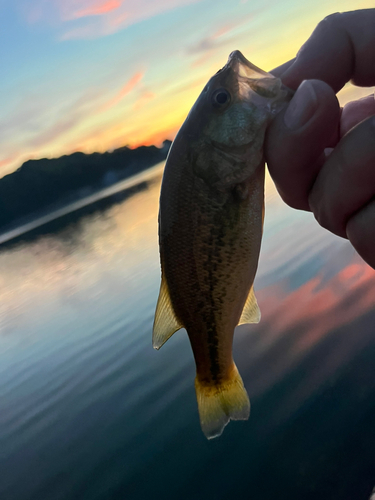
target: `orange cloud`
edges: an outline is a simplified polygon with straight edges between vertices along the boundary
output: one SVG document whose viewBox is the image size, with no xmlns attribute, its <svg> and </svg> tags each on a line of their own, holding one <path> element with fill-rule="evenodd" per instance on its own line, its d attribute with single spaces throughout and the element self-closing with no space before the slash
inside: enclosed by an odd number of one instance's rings
<svg viewBox="0 0 375 500">
<path fill-rule="evenodd" d="M 153 92 L 147 91 L 140 96 L 134 104 L 133 106 L 133 110 L 138 110 L 151 100 L 155 98 L 155 94 Z"/>
<path fill-rule="evenodd" d="M 72 18 L 76 18 L 74 19 L 85 17 L 102 15 L 117 9 L 122 5 L 122 1 L 116 0 L 108 0 L 103 3 L 95 4 L 84 9 L 79 10 L 72 14 Z"/>
<path fill-rule="evenodd" d="M 118 93 L 115 97 L 110 100 L 102 107 L 101 112 L 104 112 L 108 110 L 119 103 L 127 94 L 129 94 L 142 79 L 144 75 L 144 72 L 136 72 L 130 79 L 123 87 Z"/>
</svg>

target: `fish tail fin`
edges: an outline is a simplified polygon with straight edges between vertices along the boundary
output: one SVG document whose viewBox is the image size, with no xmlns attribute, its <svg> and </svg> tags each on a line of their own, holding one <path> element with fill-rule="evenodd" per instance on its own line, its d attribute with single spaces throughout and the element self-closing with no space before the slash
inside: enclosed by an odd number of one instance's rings
<svg viewBox="0 0 375 500">
<path fill-rule="evenodd" d="M 235 364 L 233 364 L 233 371 L 230 378 L 217 385 L 203 385 L 196 376 L 195 383 L 196 393 L 201 426 L 203 432 L 208 440 L 221 435 L 224 428 L 230 420 L 248 420 L 250 412 L 250 402 L 241 377 Z"/>
</svg>

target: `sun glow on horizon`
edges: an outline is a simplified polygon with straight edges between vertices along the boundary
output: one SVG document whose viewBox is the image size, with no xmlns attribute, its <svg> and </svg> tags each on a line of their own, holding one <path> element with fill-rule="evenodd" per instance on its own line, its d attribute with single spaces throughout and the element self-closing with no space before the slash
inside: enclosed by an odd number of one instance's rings
<svg viewBox="0 0 375 500">
<path fill-rule="evenodd" d="M 354 4 L 353 0 L 319 0 L 313 7 L 290 0 L 283 4 L 273 0 L 265 8 L 261 1 L 229 3 L 219 0 L 213 8 L 208 0 L 162 0 L 156 4 L 150 0 L 55 0 L 48 5 L 42 0 L 36 0 L 31 4 L 25 4 L 17 11 L 9 0 L 1 6 L 0 54 L 4 60 L 5 70 L 0 77 L 0 176 L 12 172 L 29 158 L 55 157 L 81 150 L 85 152 L 101 152 L 125 145 L 136 147 L 143 144 L 161 144 L 163 140 L 173 138 L 208 79 L 225 63 L 230 52 L 238 48 L 255 64 L 268 70 L 292 58 L 320 20 L 327 14 L 340 10 L 371 7 L 369 0 Z"/>
</svg>

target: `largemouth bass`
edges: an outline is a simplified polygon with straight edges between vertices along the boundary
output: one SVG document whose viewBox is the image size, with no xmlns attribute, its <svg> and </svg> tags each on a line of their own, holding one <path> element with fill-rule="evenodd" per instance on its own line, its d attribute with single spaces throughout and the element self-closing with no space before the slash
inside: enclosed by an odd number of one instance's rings
<svg viewBox="0 0 375 500">
<path fill-rule="evenodd" d="M 249 418 L 250 407 L 249 398 L 232 357 L 232 345 L 235 326 L 244 323 L 257 323 L 260 319 L 260 313 L 253 289 L 261 243 L 264 207 L 264 169 L 263 145 L 266 128 L 273 116 L 290 100 L 292 92 L 281 84 L 281 80 L 252 65 L 238 50 L 230 54 L 227 64 L 209 80 L 175 138 L 167 159 L 161 188 L 159 222 L 159 239 L 162 279 L 153 328 L 153 347 L 159 349 L 180 327 L 187 330 L 196 363 L 196 375 L 195 384 L 201 427 L 207 438 L 219 436 L 229 420 L 245 420 Z"/>
</svg>

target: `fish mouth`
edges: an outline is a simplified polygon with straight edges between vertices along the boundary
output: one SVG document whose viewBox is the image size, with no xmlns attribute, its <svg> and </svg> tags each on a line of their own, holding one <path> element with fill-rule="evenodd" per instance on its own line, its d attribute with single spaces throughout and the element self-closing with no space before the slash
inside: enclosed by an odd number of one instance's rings
<svg viewBox="0 0 375 500">
<path fill-rule="evenodd" d="M 229 56 L 227 63 L 225 67 L 229 67 L 241 77 L 249 79 L 259 79 L 263 78 L 276 79 L 273 75 L 264 71 L 256 66 L 246 59 L 242 53 L 238 50 L 234 50 Z"/>
<path fill-rule="evenodd" d="M 264 71 L 247 60 L 239 50 L 235 50 L 230 54 L 227 62 L 223 69 L 230 68 L 237 76 L 240 87 L 240 93 L 245 97 L 249 97 L 249 89 L 251 89 L 257 94 L 265 98 L 273 100 L 275 102 L 281 100 L 285 102 L 289 101 L 295 92 L 283 85 L 281 79 L 276 77 L 270 73 Z"/>
</svg>

